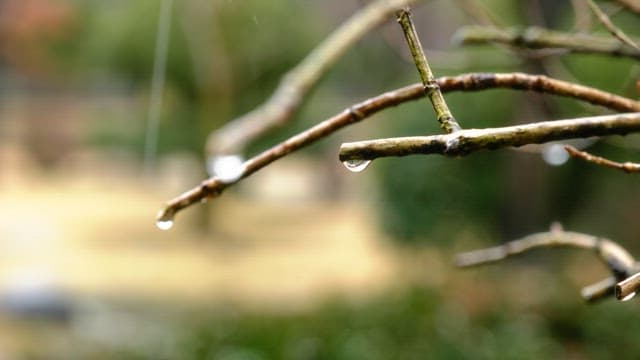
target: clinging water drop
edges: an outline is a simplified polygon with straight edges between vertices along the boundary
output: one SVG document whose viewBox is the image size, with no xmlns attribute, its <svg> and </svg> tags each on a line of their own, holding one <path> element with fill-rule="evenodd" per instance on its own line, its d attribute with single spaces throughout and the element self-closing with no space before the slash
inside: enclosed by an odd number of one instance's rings
<svg viewBox="0 0 640 360">
<path fill-rule="evenodd" d="M 351 159 L 343 162 L 343 164 L 349 171 L 354 172 L 361 172 L 363 171 L 371 164 L 372 160 L 356 159 Z"/>
<path fill-rule="evenodd" d="M 173 220 L 160 220 L 156 221 L 156 226 L 161 230 L 168 230 L 173 226 L 174 222 Z"/>
<path fill-rule="evenodd" d="M 563 144 L 554 143 L 556 144 L 549 144 L 544 147 L 542 151 L 542 156 L 545 162 L 550 165 L 554 166 L 558 166 L 562 165 L 568 161 L 570 157 L 569 153 L 565 150 Z"/>
<path fill-rule="evenodd" d="M 169 230 L 173 226 L 174 222 L 175 211 L 172 207 L 168 207 L 161 210 L 158 214 L 156 222 L 156 226 L 161 230 Z"/>
</svg>

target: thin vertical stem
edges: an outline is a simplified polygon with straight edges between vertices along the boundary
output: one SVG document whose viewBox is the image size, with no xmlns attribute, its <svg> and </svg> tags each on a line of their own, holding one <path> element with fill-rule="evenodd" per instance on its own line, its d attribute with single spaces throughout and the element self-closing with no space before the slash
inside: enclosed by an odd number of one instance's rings
<svg viewBox="0 0 640 360">
<path fill-rule="evenodd" d="M 450 111 L 431 70 L 419 39 L 411 17 L 410 9 L 408 7 L 397 12 L 397 19 L 401 26 L 423 84 L 425 92 L 431 102 L 441 127 L 448 133 L 452 133 L 461 129 L 460 125 L 457 122 Z"/>
<path fill-rule="evenodd" d="M 162 0 L 160 6 L 160 11 L 158 21 L 151 86 L 151 90 L 145 142 L 144 159 L 144 168 L 145 172 L 149 173 L 153 167 L 156 159 L 158 132 L 162 101 L 162 96 L 165 80 L 166 68 L 171 20 L 172 0 Z"/>
</svg>

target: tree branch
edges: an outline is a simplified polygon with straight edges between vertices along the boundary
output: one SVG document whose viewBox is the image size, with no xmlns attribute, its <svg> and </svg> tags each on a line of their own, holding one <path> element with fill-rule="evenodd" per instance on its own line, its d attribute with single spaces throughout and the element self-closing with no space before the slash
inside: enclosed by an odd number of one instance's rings
<svg viewBox="0 0 640 360">
<path fill-rule="evenodd" d="M 435 79 L 419 39 L 411 17 L 410 9 L 406 8 L 397 12 L 397 19 L 403 30 L 404 35 L 412 55 L 413 59 L 421 78 L 425 93 L 430 101 L 436 114 L 437 119 L 442 129 L 449 133 L 460 130 L 460 126 L 452 114 L 442 94 L 439 86 Z"/>
<path fill-rule="evenodd" d="M 617 4 L 618 3 L 630 11 L 640 15 L 640 3 L 636 0 L 616 0 Z"/>
<path fill-rule="evenodd" d="M 613 23 L 604 11 L 602 11 L 598 5 L 592 0 L 585 0 L 593 12 L 599 20 L 611 34 L 625 44 L 632 47 L 637 50 L 640 50 L 640 47 L 619 28 Z"/>
<path fill-rule="evenodd" d="M 416 154 L 439 154 L 451 156 L 462 156 L 481 150 L 491 150 L 513 146 L 518 147 L 523 145 L 576 138 L 611 135 L 622 135 L 640 131 L 640 112 L 573 119 L 540 122 L 529 124 L 497 128 L 475 129 L 461 130 L 455 133 L 443 135 L 422 136 L 391 138 L 347 143 L 341 144 L 339 157 L 341 161 L 367 161 L 382 157 L 397 156 L 404 156 Z"/>
<path fill-rule="evenodd" d="M 640 164 L 629 162 L 621 163 L 610 160 L 602 157 L 596 156 L 584 151 L 581 151 L 570 145 L 565 145 L 564 147 L 567 152 L 573 157 L 602 166 L 608 167 L 621 170 L 628 173 L 636 173 L 640 172 Z"/>
<path fill-rule="evenodd" d="M 456 265 L 460 267 L 469 267 L 493 263 L 534 249 L 546 247 L 574 247 L 594 250 L 598 256 L 611 271 L 613 276 L 583 288 L 581 292 L 584 299 L 588 301 L 595 301 L 612 295 L 617 287 L 616 282 L 627 278 L 638 271 L 639 266 L 630 253 L 618 244 L 610 240 L 576 232 L 565 232 L 560 227 L 547 232 L 534 234 L 495 247 L 458 254 L 456 258 Z"/>
<path fill-rule="evenodd" d="M 498 26 L 499 22 L 492 14 L 488 12 L 484 6 L 480 3 L 474 0 L 457 0 L 456 3 L 459 8 L 465 13 L 473 19 L 479 24 L 486 26 Z"/>
<path fill-rule="evenodd" d="M 574 34 L 555 31 L 534 27 L 524 29 L 497 29 L 493 27 L 467 26 L 458 30 L 454 36 L 454 41 L 464 44 L 483 44 L 492 42 L 533 49 L 554 48 L 579 53 L 586 53 L 628 57 L 635 59 L 640 59 L 640 50 L 628 46 L 608 37 L 582 34 Z"/>
<path fill-rule="evenodd" d="M 207 141 L 207 153 L 212 154 L 227 154 L 239 152 L 249 143 L 266 132 L 285 123 L 296 113 L 304 98 L 311 89 L 334 63 L 356 42 L 372 29 L 382 24 L 399 9 L 418 0 L 377 0 L 360 10 L 333 32 L 297 65 L 282 77 L 279 85 L 268 100 L 250 112 L 229 122 L 219 129 L 211 133 Z"/>
<path fill-rule="evenodd" d="M 636 292 L 640 290 L 640 271 L 622 281 L 618 283 L 615 287 L 615 295 L 618 300 L 624 300 L 622 301 L 628 300 L 635 296 Z"/>
<path fill-rule="evenodd" d="M 589 87 L 566 82 L 539 75 L 531 75 L 520 73 L 492 74 L 487 73 L 474 73 L 452 77 L 441 77 L 436 80 L 443 92 L 456 91 L 475 91 L 496 88 L 509 88 L 519 90 L 527 90 L 547 93 L 574 98 L 619 111 L 640 111 L 640 102 Z M 359 103 L 298 134 L 246 161 L 243 166 L 244 170 L 237 182 L 282 157 L 332 133 L 344 127 L 362 120 L 384 109 L 406 102 L 422 98 L 424 93 L 422 84 L 414 84 L 406 87 L 387 92 Z M 216 196 L 233 183 L 226 183 L 216 177 L 204 181 L 198 186 L 169 201 L 158 215 L 158 221 L 171 221 L 177 212 L 204 199 Z"/>
<path fill-rule="evenodd" d="M 586 32 L 590 30 L 592 24 L 592 20 L 588 4 L 585 3 L 584 0 L 571 0 L 571 4 L 573 9 L 574 19 L 573 30 L 580 32 Z"/>
</svg>

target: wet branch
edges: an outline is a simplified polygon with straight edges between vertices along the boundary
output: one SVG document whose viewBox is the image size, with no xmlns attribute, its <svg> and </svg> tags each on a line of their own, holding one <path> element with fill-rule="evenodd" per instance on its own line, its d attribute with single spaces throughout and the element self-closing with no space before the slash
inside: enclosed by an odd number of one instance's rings
<svg viewBox="0 0 640 360">
<path fill-rule="evenodd" d="M 464 44 L 474 44 L 497 43 L 532 49 L 542 49 L 549 48 L 560 49 L 572 52 L 628 57 L 640 60 L 640 50 L 636 49 L 609 37 L 583 34 L 577 34 L 554 31 L 537 27 L 531 27 L 524 29 L 498 29 L 493 27 L 473 26 L 467 26 L 458 30 L 454 36 L 455 41 Z"/>
<path fill-rule="evenodd" d="M 636 293 L 636 292 L 640 291 L 640 272 L 637 273 L 618 283 L 615 287 L 615 295 L 618 300 L 626 300 L 632 298 Z"/>
<path fill-rule="evenodd" d="M 397 20 L 401 26 L 406 40 L 415 64 L 420 75 L 425 92 L 434 109 L 438 121 L 442 129 L 449 133 L 457 131 L 461 128 L 452 114 L 443 96 L 439 86 L 435 79 L 419 39 L 411 17 L 411 13 L 408 7 L 397 12 Z"/>
<path fill-rule="evenodd" d="M 283 76 L 277 88 L 268 100 L 250 112 L 235 119 L 210 134 L 207 143 L 207 153 L 212 154 L 227 154 L 239 152 L 250 142 L 270 130 L 287 122 L 297 111 L 306 95 L 334 63 L 356 42 L 372 29 L 382 24 L 388 19 L 399 9 L 418 0 L 377 0 L 360 10 L 333 32 L 296 66 Z"/>
<path fill-rule="evenodd" d="M 474 73 L 450 77 L 442 77 L 435 80 L 443 92 L 458 91 L 476 91 L 495 88 L 505 88 L 534 91 L 573 98 L 619 111 L 640 111 L 640 102 L 589 87 L 558 80 L 541 75 L 532 75 L 521 73 L 492 74 L 488 73 Z M 310 144 L 344 127 L 362 120 L 384 109 L 424 97 L 423 84 L 414 84 L 409 86 L 387 92 L 354 105 L 316 125 L 255 156 L 244 163 L 244 171 L 239 181 L 284 156 Z M 157 216 L 159 221 L 172 220 L 176 213 L 185 208 L 198 203 L 204 199 L 217 196 L 225 189 L 234 184 L 222 182 L 217 176 L 204 181 L 198 186 L 169 201 Z"/>
<path fill-rule="evenodd" d="M 640 164 L 629 162 L 620 163 L 602 157 L 596 156 L 584 151 L 581 151 L 570 145 L 565 145 L 564 147 L 567 152 L 573 157 L 602 166 L 608 167 L 616 169 L 621 170 L 627 173 L 636 173 L 640 172 Z"/>
<path fill-rule="evenodd" d="M 417 154 L 438 154 L 452 156 L 463 156 L 481 150 L 491 150 L 509 147 L 517 147 L 529 144 L 538 144 L 552 141 L 610 135 L 623 135 L 634 132 L 640 132 L 640 112 L 541 122 L 522 125 L 494 128 L 461 130 L 452 134 L 440 135 L 391 138 L 345 143 L 341 145 L 339 156 L 341 161 L 372 160 L 383 157 L 412 155 Z"/>
<path fill-rule="evenodd" d="M 456 258 L 456 265 L 460 267 L 470 267 L 488 264 L 503 260 L 510 257 L 522 254 L 533 249 L 551 247 L 573 247 L 593 250 L 596 254 L 611 271 L 612 276 L 582 289 L 581 294 L 586 301 L 595 301 L 613 295 L 617 288 L 623 283 L 629 283 L 629 277 L 640 270 L 640 265 L 627 250 L 611 240 L 577 232 L 566 232 L 557 226 L 548 232 L 533 234 L 517 240 L 511 241 L 499 246 L 458 254 Z M 640 281 L 634 280 L 636 285 L 625 285 L 622 294 L 640 286 Z"/>
</svg>

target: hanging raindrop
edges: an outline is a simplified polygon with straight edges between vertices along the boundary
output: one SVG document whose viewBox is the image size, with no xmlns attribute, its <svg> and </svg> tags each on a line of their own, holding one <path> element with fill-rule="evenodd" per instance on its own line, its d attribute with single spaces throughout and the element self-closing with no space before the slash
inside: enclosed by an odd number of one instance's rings
<svg viewBox="0 0 640 360">
<path fill-rule="evenodd" d="M 217 176 L 223 183 L 231 183 L 240 179 L 245 171 L 245 166 L 243 157 L 239 155 L 223 155 L 219 156 L 213 156 L 208 158 L 206 164 L 208 172 L 210 176 Z"/>
<path fill-rule="evenodd" d="M 156 222 L 156 226 L 161 230 L 168 230 L 173 227 L 174 222 L 175 210 L 169 207 L 161 210 L 158 214 Z"/>
<path fill-rule="evenodd" d="M 361 172 L 363 171 L 371 164 L 372 160 L 356 159 L 351 159 L 343 162 L 343 164 L 349 171 L 354 172 Z"/>
<path fill-rule="evenodd" d="M 174 222 L 173 220 L 160 220 L 156 221 L 156 226 L 161 230 L 168 230 L 173 226 Z"/>
<path fill-rule="evenodd" d="M 542 156 L 545 162 L 550 165 L 555 166 L 559 166 L 565 164 L 569 160 L 570 156 L 562 144 L 554 143 L 556 144 L 551 144 L 544 147 L 542 151 Z"/>
<path fill-rule="evenodd" d="M 633 292 L 621 299 L 621 301 L 626 301 L 630 300 L 635 297 L 636 293 L 637 292 Z"/>
</svg>

